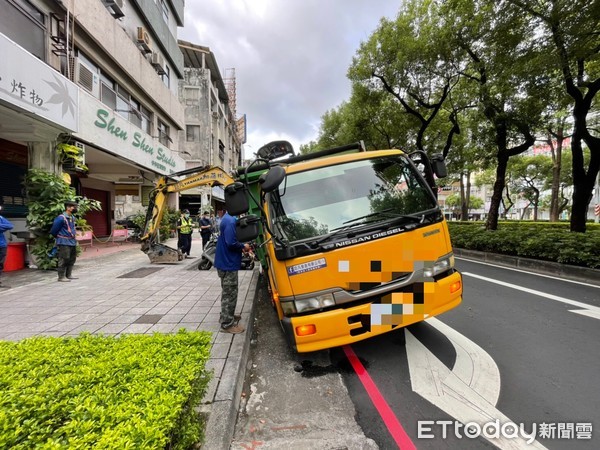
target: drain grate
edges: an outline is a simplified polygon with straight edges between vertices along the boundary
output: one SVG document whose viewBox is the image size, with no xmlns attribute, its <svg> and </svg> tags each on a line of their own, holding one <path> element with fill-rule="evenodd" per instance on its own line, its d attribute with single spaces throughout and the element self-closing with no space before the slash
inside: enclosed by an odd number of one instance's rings
<svg viewBox="0 0 600 450">
<path fill-rule="evenodd" d="M 137 324 L 156 324 L 164 315 L 160 314 L 154 315 L 148 314 L 144 314 L 132 323 Z"/>
<path fill-rule="evenodd" d="M 140 268 L 117 277 L 118 278 L 142 278 L 163 269 L 162 267 L 149 267 L 147 268 Z"/>
</svg>

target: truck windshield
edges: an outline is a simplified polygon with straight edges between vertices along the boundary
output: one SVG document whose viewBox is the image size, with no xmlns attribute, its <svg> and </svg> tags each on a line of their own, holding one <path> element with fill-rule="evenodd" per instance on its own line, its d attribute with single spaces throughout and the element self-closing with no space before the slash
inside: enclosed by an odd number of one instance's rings
<svg viewBox="0 0 600 450">
<path fill-rule="evenodd" d="M 271 194 L 270 201 L 274 231 L 281 240 L 291 243 L 326 235 L 335 230 L 351 228 L 355 230 L 364 224 L 374 224 L 392 221 L 397 222 L 399 217 L 405 216 L 411 223 L 410 216 L 420 217 L 425 212 L 434 209 L 437 205 L 429 189 L 404 156 L 395 156 L 356 161 L 289 174 L 285 183 L 275 192 Z"/>
</svg>

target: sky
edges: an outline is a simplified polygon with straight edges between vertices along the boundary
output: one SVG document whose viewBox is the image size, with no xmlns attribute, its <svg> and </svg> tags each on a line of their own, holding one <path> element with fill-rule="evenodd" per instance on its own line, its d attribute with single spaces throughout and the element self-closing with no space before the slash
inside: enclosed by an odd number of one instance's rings
<svg viewBox="0 0 600 450">
<path fill-rule="evenodd" d="M 245 158 L 249 158 L 263 145 L 274 140 L 288 140 L 298 154 L 299 146 L 317 138 L 321 116 L 327 111 L 335 108 L 350 97 L 351 89 L 346 73 L 361 43 L 370 37 L 382 17 L 394 18 L 402 0 L 186 0 L 184 26 L 178 30 L 178 38 L 200 45 L 209 47 L 214 54 L 222 76 L 226 75 L 226 69 L 235 69 L 237 116 L 247 115 L 247 142 L 244 146 Z"/>
</svg>

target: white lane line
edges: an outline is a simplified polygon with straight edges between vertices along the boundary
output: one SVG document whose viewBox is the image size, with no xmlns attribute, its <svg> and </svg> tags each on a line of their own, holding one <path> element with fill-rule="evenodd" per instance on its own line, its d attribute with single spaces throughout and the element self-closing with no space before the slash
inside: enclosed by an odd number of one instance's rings
<svg viewBox="0 0 600 450">
<path fill-rule="evenodd" d="M 525 292 L 545 298 L 557 301 L 574 306 L 576 306 L 594 312 L 600 313 L 600 307 L 593 306 L 585 303 L 546 293 L 532 289 L 509 283 L 482 276 L 467 272 L 460 272 L 464 275 L 476 278 L 481 280 L 500 285 Z"/>
<path fill-rule="evenodd" d="M 542 274 L 521 269 L 514 268 L 471 259 L 463 257 L 459 257 L 455 256 L 455 259 L 460 260 L 466 261 L 482 265 L 485 265 L 493 267 L 517 272 L 540 277 L 548 278 L 561 281 L 585 286 L 600 289 L 600 285 L 597 285 L 569 279 L 559 277 L 550 275 Z"/>
<path fill-rule="evenodd" d="M 469 339 L 441 321 L 436 318 L 429 318 L 426 322 L 438 330 L 448 338 L 454 347 L 456 352 L 456 359 L 452 371 L 455 375 L 492 405 L 496 405 L 500 394 L 500 373 L 498 367 L 490 355 L 479 346 Z"/>
<path fill-rule="evenodd" d="M 406 349 L 412 388 L 415 392 L 440 409 L 463 424 L 474 422 L 482 426 L 490 422 L 497 420 L 502 424 L 513 422 L 503 414 L 477 392 L 460 379 L 456 374 L 452 372 L 411 333 L 405 329 L 406 343 Z M 507 438 L 500 435 L 496 438 L 488 437 L 484 434 L 485 438 L 501 449 L 516 450 L 526 448 L 545 449 L 540 443 L 535 441 L 528 445 L 522 437 Z"/>
<path fill-rule="evenodd" d="M 574 313 L 593 318 L 600 320 L 600 313 L 599 311 L 585 310 L 570 310 L 568 311 Z"/>
</svg>

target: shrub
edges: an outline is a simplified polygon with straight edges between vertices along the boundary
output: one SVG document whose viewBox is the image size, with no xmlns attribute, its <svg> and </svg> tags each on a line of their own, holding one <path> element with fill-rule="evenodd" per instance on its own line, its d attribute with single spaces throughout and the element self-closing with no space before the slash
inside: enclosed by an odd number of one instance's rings
<svg viewBox="0 0 600 450">
<path fill-rule="evenodd" d="M 596 224 L 587 224 L 587 233 L 574 233 L 570 232 L 568 223 L 524 222 L 500 222 L 497 231 L 486 231 L 482 222 L 448 222 L 452 243 L 455 247 L 459 248 L 505 254 L 592 268 L 600 268 L 600 227 Z"/>
<path fill-rule="evenodd" d="M 200 440 L 202 428 L 194 409 L 206 388 L 209 378 L 204 369 L 210 350 L 210 332 L 187 332 L 183 331 L 173 335 L 124 335 L 120 337 L 98 336 L 83 334 L 75 338 L 34 337 L 18 342 L 0 342 L 0 448 L 24 449 L 35 448 L 142 448 L 147 449 L 188 448 Z"/>
</svg>

